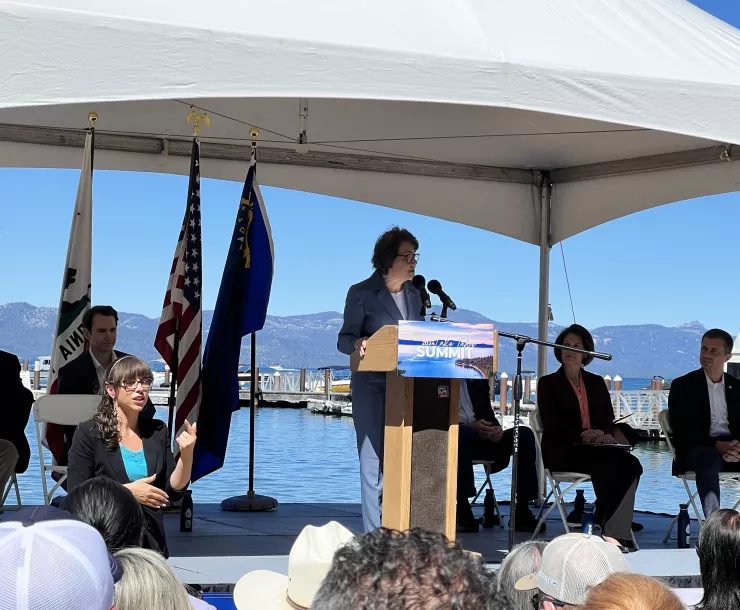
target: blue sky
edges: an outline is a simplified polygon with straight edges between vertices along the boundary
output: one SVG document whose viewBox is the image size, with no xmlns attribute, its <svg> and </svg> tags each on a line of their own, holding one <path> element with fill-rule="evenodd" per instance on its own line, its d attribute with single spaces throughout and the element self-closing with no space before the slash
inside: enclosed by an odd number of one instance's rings
<svg viewBox="0 0 740 610">
<path fill-rule="evenodd" d="M 347 287 L 370 274 L 370 254 L 377 235 L 395 223 L 408 228 L 421 240 L 419 271 L 429 279 L 436 276 L 459 305 L 502 321 L 535 321 L 537 316 L 538 250 L 533 246 L 467 226 L 352 201 L 267 187 L 262 188 L 275 240 L 276 262 L 270 313 L 280 315 L 342 309 Z M 739 332 L 740 285 L 730 271 L 736 267 L 735 234 L 740 226 L 740 194 L 735 193 L 670 204 L 608 223 L 566 240 L 563 244 L 577 320 L 589 327 L 616 324 L 658 323 L 671 326 L 694 320 Z M 120 310 L 158 318 L 184 207 L 187 177 L 156 174 L 96 171 L 94 189 L 93 302 L 112 304 Z M 57 307 L 79 171 L 66 170 L 0 169 L 0 259 L 3 263 L 0 303 L 19 301 Z M 203 212 L 204 302 L 207 309 L 214 306 L 242 184 L 204 179 L 202 187 Z M 569 324 L 572 318 L 560 247 L 554 246 L 551 261 L 551 299 L 556 323 Z M 694 3 L 740 28 L 740 3 L 726 0 L 700 0 Z"/>
</svg>

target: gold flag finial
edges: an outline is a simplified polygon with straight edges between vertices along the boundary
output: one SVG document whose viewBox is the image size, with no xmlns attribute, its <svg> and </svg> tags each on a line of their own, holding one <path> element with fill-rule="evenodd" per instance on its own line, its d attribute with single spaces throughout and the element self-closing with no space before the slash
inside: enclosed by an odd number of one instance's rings
<svg viewBox="0 0 740 610">
<path fill-rule="evenodd" d="M 196 109 L 192 109 L 188 115 L 186 119 L 186 124 L 193 123 L 193 136 L 196 137 L 198 136 L 200 131 L 201 125 L 205 125 L 206 127 L 210 128 L 211 124 L 211 120 L 207 113 L 200 111 Z"/>
<path fill-rule="evenodd" d="M 259 135 L 259 130 L 256 128 L 251 128 L 249 132 L 253 143 L 256 143 L 257 138 Z"/>
<path fill-rule="evenodd" d="M 98 114 L 95 112 L 90 112 L 88 115 L 89 126 L 92 130 L 95 126 L 96 122 L 98 119 Z"/>
</svg>

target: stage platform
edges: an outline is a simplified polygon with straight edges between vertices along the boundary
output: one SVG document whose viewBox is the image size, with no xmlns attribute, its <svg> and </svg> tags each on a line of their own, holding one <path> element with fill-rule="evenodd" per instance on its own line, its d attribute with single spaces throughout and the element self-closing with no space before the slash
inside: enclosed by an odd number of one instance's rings
<svg viewBox="0 0 740 610">
<path fill-rule="evenodd" d="M 184 583 L 200 586 L 207 590 L 230 591 L 241 576 L 252 569 L 268 569 L 287 574 L 287 556 L 296 537 L 307 524 L 319 526 L 335 520 L 354 532 L 362 531 L 360 504 L 335 504 L 307 503 L 280 505 L 275 511 L 259 513 L 236 513 L 221 511 L 219 504 L 196 504 L 193 533 L 180 533 L 178 513 L 166 514 L 165 521 L 172 564 Z M 659 578 L 672 587 L 700 587 L 698 558 L 694 549 L 677 549 L 675 539 L 664 545 L 662 539 L 672 517 L 640 512 L 634 517 L 645 529 L 636 535 L 641 550 L 626 556 L 634 571 Z M 481 529 L 478 534 L 460 534 L 457 539 L 465 549 L 480 553 L 491 569 L 496 569 L 504 556 L 508 541 L 508 528 L 495 527 L 491 529 Z M 545 541 L 565 532 L 560 518 L 547 520 L 547 533 L 539 537 Z M 508 505 L 502 502 L 501 509 L 508 524 Z M 522 541 L 529 539 L 530 534 L 518 533 L 516 539 Z M 692 535 L 698 534 L 698 523 L 692 520 Z"/>
</svg>

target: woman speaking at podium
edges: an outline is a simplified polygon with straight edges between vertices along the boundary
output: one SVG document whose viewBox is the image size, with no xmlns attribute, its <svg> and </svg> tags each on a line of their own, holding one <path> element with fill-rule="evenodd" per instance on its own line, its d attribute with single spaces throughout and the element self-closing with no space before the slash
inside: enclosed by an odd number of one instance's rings
<svg viewBox="0 0 740 610">
<path fill-rule="evenodd" d="M 363 356 L 367 339 L 385 325 L 396 324 L 400 320 L 421 320 L 422 301 L 418 291 L 412 284 L 418 258 L 418 240 L 406 229 L 394 227 L 377 238 L 371 262 L 376 271 L 368 278 L 350 287 L 346 299 L 342 328 L 339 333 L 337 346 L 340 352 L 350 355 L 356 350 Z M 360 464 L 363 524 L 366 533 L 381 526 L 381 506 L 383 483 L 382 465 L 385 417 L 385 373 L 365 372 L 353 372 L 351 378 L 352 406 Z"/>
</svg>

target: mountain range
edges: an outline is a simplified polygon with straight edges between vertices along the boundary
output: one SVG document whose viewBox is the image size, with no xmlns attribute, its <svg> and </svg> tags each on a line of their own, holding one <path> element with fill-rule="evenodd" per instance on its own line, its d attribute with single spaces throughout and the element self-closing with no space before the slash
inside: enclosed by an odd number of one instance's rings
<svg viewBox="0 0 740 610">
<path fill-rule="evenodd" d="M 692 322 L 676 327 L 667 327 L 653 324 L 608 326 L 592 329 L 597 350 L 613 354 L 612 362 L 595 360 L 588 368 L 595 373 L 626 377 L 650 377 L 660 375 L 669 379 L 698 367 L 697 361 L 701 337 L 705 329 L 699 322 Z M 257 333 L 258 366 L 280 365 L 287 368 L 313 368 L 332 365 L 348 365 L 349 358 L 336 350 L 337 333 L 341 326 L 343 316 L 337 311 L 288 316 L 268 316 L 264 329 Z M 18 302 L 0 305 L 0 348 L 32 361 L 50 353 L 57 309 Z M 152 344 L 159 320 L 139 314 L 120 312 L 117 348 L 149 360 L 160 358 Z M 452 320 L 473 323 L 494 323 L 499 330 L 537 337 L 537 323 L 514 323 L 494 321 L 474 311 L 459 309 L 451 313 Z M 514 372 L 516 365 L 516 349 L 514 341 L 500 338 L 499 371 Z M 536 346 L 530 345 L 524 351 L 523 368 L 530 371 L 536 369 Z M 548 335 L 552 342 L 563 327 L 551 322 Z M 246 338 L 242 346 L 241 362 L 249 363 L 249 346 Z M 207 309 L 203 316 L 204 333 L 208 332 L 213 312 Z M 549 370 L 554 370 L 558 365 L 550 352 Z"/>
</svg>

